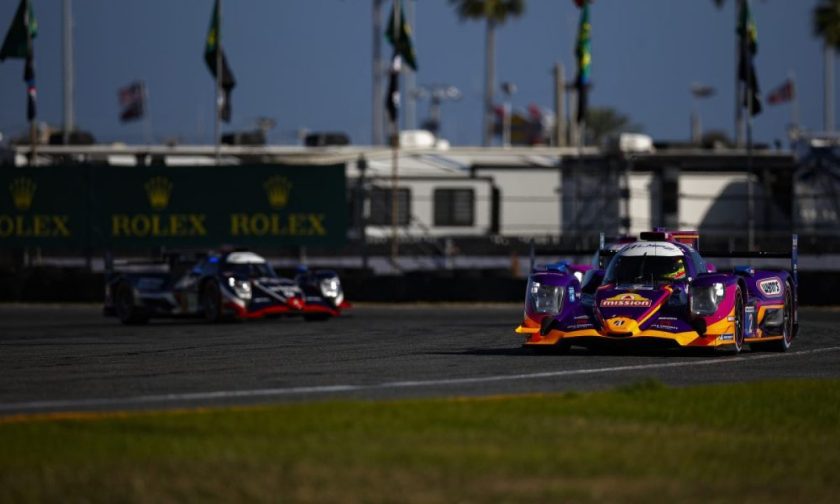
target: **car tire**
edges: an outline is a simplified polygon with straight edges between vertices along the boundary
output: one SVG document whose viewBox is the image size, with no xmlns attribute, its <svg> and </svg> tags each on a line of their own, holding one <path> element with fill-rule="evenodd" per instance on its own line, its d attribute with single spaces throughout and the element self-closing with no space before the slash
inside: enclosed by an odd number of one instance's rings
<svg viewBox="0 0 840 504">
<path fill-rule="evenodd" d="M 745 316 L 743 298 L 740 287 L 736 290 L 735 307 L 734 312 L 735 316 L 734 327 L 734 340 L 733 344 L 722 347 L 719 347 L 722 352 L 731 355 L 739 354 L 743 349 L 744 341 L 744 314 Z"/>
<path fill-rule="evenodd" d="M 783 312 L 783 326 L 781 339 L 755 344 L 751 344 L 751 347 L 757 350 L 764 350 L 778 352 L 785 352 L 790 348 L 794 334 L 794 325 L 792 289 L 789 283 L 786 284 Z"/>
<path fill-rule="evenodd" d="M 220 322 L 222 318 L 221 301 L 221 293 L 217 283 L 213 280 L 205 282 L 201 290 L 200 304 L 205 320 L 211 323 L 215 323 Z"/>
<path fill-rule="evenodd" d="M 124 325 L 140 325 L 148 322 L 148 316 L 143 309 L 135 305 L 134 293 L 131 285 L 125 282 L 119 284 L 115 290 L 114 299 L 114 308 L 117 316 Z"/>
</svg>

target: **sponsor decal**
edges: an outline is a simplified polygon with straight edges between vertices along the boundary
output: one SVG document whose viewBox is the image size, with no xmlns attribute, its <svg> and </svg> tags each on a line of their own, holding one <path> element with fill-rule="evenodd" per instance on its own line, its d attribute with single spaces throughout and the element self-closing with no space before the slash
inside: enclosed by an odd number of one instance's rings
<svg viewBox="0 0 840 504">
<path fill-rule="evenodd" d="M 765 295 L 771 297 L 780 297 L 783 293 L 781 281 L 778 277 L 774 277 L 772 278 L 765 279 L 757 282 L 757 285 L 760 291 Z"/>
<path fill-rule="evenodd" d="M 32 179 L 25 177 L 18 177 L 11 182 L 9 186 L 9 190 L 12 197 L 13 204 L 16 209 L 22 211 L 29 210 L 32 204 L 37 187 L 35 183 Z"/>
<path fill-rule="evenodd" d="M 753 334 L 753 330 L 755 315 L 755 306 L 746 306 L 745 309 L 745 315 L 746 315 L 744 323 L 744 334 L 748 336 Z"/>
<path fill-rule="evenodd" d="M 167 177 L 161 176 L 157 176 L 148 180 L 144 186 L 150 206 L 157 211 L 163 210 L 168 206 L 174 185 L 172 183 Z"/>
<path fill-rule="evenodd" d="M 156 176 L 147 180 L 143 187 L 145 191 L 148 203 L 154 213 L 122 214 L 111 214 L 111 236 L 119 238 L 139 238 L 188 237 L 202 237 L 207 235 L 206 215 L 202 213 L 161 213 L 169 206 L 174 189 L 174 185 L 169 178 L 162 176 Z"/>
<path fill-rule="evenodd" d="M 327 236 L 326 215 L 317 213 L 297 213 L 261 212 L 259 213 L 238 213 L 230 214 L 230 232 L 232 236 L 253 237 L 314 236 Z M 276 211 L 288 206 L 293 185 L 287 178 L 280 176 L 271 176 L 263 184 L 269 206 Z"/>
<path fill-rule="evenodd" d="M 67 215 L 62 215 L 34 213 L 25 215 L 10 215 L 6 214 L 0 215 L 0 238 L 71 238 L 70 217 Z M 29 177 L 17 177 L 11 181 L 8 189 L 14 207 L 18 212 L 27 213 L 32 208 L 38 185 Z"/>
<path fill-rule="evenodd" d="M 654 329 L 675 332 L 679 330 L 678 327 L 672 325 L 660 324 L 656 324 L 652 326 L 650 326 Z"/>
<path fill-rule="evenodd" d="M 230 232 L 232 236 L 260 237 L 267 236 L 326 236 L 326 215 L 311 213 L 292 213 L 288 214 L 272 213 L 259 213 L 253 214 L 237 213 L 230 215 Z"/>
<path fill-rule="evenodd" d="M 649 255 L 680 256 L 684 255 L 681 249 L 672 243 L 664 242 L 637 242 L 628 245 L 621 249 L 620 254 L 628 256 L 638 256 L 647 254 Z"/>
<path fill-rule="evenodd" d="M 729 341 L 734 340 L 734 334 L 723 334 L 719 336 L 719 339 L 725 341 Z"/>
<path fill-rule="evenodd" d="M 287 178 L 280 176 L 271 176 L 264 182 L 263 187 L 266 193 L 269 203 L 272 208 L 279 209 L 284 207 L 287 205 L 292 186 L 291 182 Z"/>
<path fill-rule="evenodd" d="M 116 237 L 188 237 L 205 236 L 207 232 L 204 214 L 177 214 L 157 214 L 115 214 L 111 216 L 111 236 Z"/>
<path fill-rule="evenodd" d="M 600 307 L 621 307 L 640 308 L 649 307 L 651 304 L 651 300 L 635 293 L 624 293 L 605 299 L 600 302 Z"/>
<path fill-rule="evenodd" d="M 593 324 L 574 324 L 566 326 L 566 331 L 574 330 L 589 329 L 593 328 Z"/>
<path fill-rule="evenodd" d="M 622 319 L 618 319 L 620 320 L 609 321 L 612 326 L 618 327 L 622 327 L 625 325 L 626 321 Z"/>
<path fill-rule="evenodd" d="M 575 290 L 573 286 L 569 286 L 568 289 L 568 297 L 570 302 L 574 302 L 575 300 Z"/>
</svg>

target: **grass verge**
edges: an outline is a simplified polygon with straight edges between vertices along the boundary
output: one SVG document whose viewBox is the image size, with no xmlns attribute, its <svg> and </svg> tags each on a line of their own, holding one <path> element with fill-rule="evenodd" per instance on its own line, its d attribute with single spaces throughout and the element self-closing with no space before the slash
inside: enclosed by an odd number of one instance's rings
<svg viewBox="0 0 840 504">
<path fill-rule="evenodd" d="M 67 502 L 277 501 L 314 502 L 464 502 L 649 501 L 832 502 L 840 492 L 840 381 L 787 381 L 671 389 L 651 380 L 609 392 L 444 400 L 414 400 L 387 402 L 342 401 L 183 412 L 101 414 L 71 418 L 0 418 L 0 502 L 62 501 Z"/>
</svg>

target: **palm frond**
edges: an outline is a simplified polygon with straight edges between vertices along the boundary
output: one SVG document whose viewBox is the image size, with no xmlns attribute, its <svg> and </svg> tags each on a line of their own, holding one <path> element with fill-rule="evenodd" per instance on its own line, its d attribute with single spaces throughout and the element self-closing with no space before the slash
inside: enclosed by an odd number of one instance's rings
<svg viewBox="0 0 840 504">
<path fill-rule="evenodd" d="M 813 14 L 813 26 L 815 35 L 823 39 L 826 44 L 840 48 L 840 0 L 824 0 L 814 8 Z"/>
<path fill-rule="evenodd" d="M 459 16 L 464 20 L 485 19 L 493 21 L 498 24 L 502 24 L 510 17 L 517 17 L 522 15 L 525 10 L 525 0 L 449 0 L 449 3 L 454 6 Z"/>
</svg>

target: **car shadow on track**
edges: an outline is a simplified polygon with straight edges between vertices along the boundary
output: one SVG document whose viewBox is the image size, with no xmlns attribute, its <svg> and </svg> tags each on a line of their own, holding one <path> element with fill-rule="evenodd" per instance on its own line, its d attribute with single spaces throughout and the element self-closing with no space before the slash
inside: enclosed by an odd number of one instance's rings
<svg viewBox="0 0 840 504">
<path fill-rule="evenodd" d="M 591 348 L 573 347 L 566 351 L 553 347 L 472 348 L 452 351 L 425 352 L 430 355 L 498 356 L 521 357 L 549 357 L 572 356 L 580 357 L 593 356 L 650 357 L 685 358 L 708 358 L 719 354 L 713 350 L 702 348 L 649 348 L 604 346 Z"/>
</svg>

